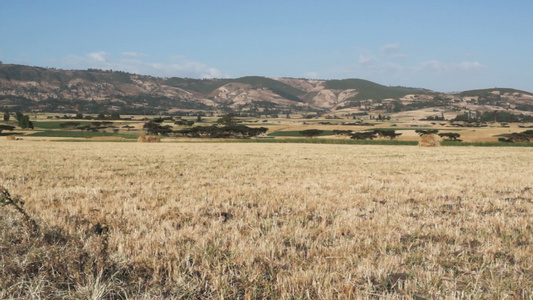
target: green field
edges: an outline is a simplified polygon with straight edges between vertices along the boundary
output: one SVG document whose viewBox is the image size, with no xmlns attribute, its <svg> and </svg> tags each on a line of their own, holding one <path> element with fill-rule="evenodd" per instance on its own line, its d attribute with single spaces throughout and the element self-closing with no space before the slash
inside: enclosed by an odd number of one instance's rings
<svg viewBox="0 0 533 300">
<path fill-rule="evenodd" d="M 137 135 L 129 134 L 112 133 L 106 132 L 94 132 L 72 131 L 64 131 L 48 130 L 40 131 L 32 133 L 27 136 L 40 137 L 62 137 L 81 138 L 104 137 L 113 137 L 129 139 L 135 139 L 139 137 Z"/>
<path fill-rule="evenodd" d="M 279 131 L 268 134 L 268 136 L 277 137 L 303 137 L 305 136 L 301 134 L 300 131 Z M 329 136 L 333 135 L 333 131 L 329 130 L 325 130 L 320 134 L 317 136 Z"/>
<path fill-rule="evenodd" d="M 92 121 L 34 121 L 33 124 L 35 128 L 50 129 L 61 129 L 61 128 L 60 124 L 69 123 L 74 123 L 72 122 L 80 123 L 80 125 L 90 125 Z"/>
<path fill-rule="evenodd" d="M 99 120 L 89 121 L 79 121 L 75 120 L 73 121 L 34 121 L 33 123 L 35 128 L 48 129 L 62 129 L 61 124 L 68 123 L 80 123 L 81 126 L 88 125 L 89 125 L 94 122 L 104 122 Z M 114 126 L 118 126 L 127 124 L 131 124 L 131 122 L 112 122 Z"/>
</svg>

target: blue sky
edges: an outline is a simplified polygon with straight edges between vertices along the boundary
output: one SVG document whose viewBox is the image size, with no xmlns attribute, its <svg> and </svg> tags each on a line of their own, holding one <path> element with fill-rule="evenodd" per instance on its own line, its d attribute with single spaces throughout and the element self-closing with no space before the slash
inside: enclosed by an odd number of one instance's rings
<svg viewBox="0 0 533 300">
<path fill-rule="evenodd" d="M 378 1 L 308 0 L 264 0 L 128 1 L 66 1 L 4 0 L 0 2 L 0 58 L 1 62 L 67 69 L 97 68 L 119 70 L 155 76 L 196 78 L 257 76 L 331 79 L 362 78 L 386 85 L 421 87 L 444 92 L 493 87 L 511 87 L 533 92 L 533 1 L 454 0 L 442 1 L 415 0 Z"/>
</svg>

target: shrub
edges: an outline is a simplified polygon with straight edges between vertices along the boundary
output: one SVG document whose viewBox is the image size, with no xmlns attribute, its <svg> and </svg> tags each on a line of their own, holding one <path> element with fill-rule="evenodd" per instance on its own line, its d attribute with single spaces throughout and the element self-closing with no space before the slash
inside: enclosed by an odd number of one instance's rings
<svg viewBox="0 0 533 300">
<path fill-rule="evenodd" d="M 459 133 L 440 133 L 438 134 L 441 138 L 445 138 L 449 141 L 462 141 L 459 139 L 460 135 Z"/>
<path fill-rule="evenodd" d="M 369 139 L 372 140 L 377 137 L 376 133 L 373 131 L 367 131 L 363 132 L 356 132 L 352 133 L 350 138 L 352 139 L 361 140 L 365 140 Z"/>
<path fill-rule="evenodd" d="M 315 129 L 306 129 L 308 130 L 299 131 L 301 132 L 299 133 L 308 138 L 312 138 L 317 136 L 323 133 L 323 130 Z"/>
</svg>

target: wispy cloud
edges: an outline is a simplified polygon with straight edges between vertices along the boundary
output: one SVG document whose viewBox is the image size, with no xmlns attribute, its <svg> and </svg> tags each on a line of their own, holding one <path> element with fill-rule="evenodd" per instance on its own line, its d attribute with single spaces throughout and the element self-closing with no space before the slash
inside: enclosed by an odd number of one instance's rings
<svg viewBox="0 0 533 300">
<path fill-rule="evenodd" d="M 304 73 L 303 76 L 305 78 L 313 79 L 317 79 L 319 77 L 319 73 L 317 72 L 306 72 L 308 73 Z"/>
<path fill-rule="evenodd" d="M 117 60 L 110 54 L 104 51 L 99 52 L 94 52 L 83 55 L 69 55 L 59 59 L 52 60 L 51 63 L 61 68 L 74 69 L 84 69 L 91 68 L 119 70 L 144 75 L 149 75 L 163 77 L 178 77 L 201 78 L 219 78 L 226 77 L 220 70 L 206 65 L 202 63 L 188 60 L 181 56 L 176 56 L 170 57 L 168 63 L 158 62 L 150 62 L 145 60 L 146 54 L 135 52 L 123 52 Z"/>
<path fill-rule="evenodd" d="M 396 59 L 405 58 L 406 56 L 401 50 L 400 44 L 396 43 L 394 44 L 388 44 L 384 46 L 380 49 L 380 54 L 385 57 L 387 58 Z"/>
<path fill-rule="evenodd" d="M 133 58 L 137 58 L 146 57 L 147 55 L 142 53 L 136 52 L 124 52 L 123 51 L 122 56 Z"/>
<path fill-rule="evenodd" d="M 476 72 L 481 70 L 485 68 L 485 66 L 476 61 L 465 61 L 458 63 L 452 63 L 444 62 L 437 60 L 431 60 L 420 63 L 420 65 L 414 68 L 416 72 L 417 71 L 427 71 L 435 73 L 458 72 Z"/>
<path fill-rule="evenodd" d="M 109 59 L 110 55 L 109 53 L 102 51 L 100 52 L 95 52 L 87 54 L 87 57 L 90 59 L 100 63 L 105 63 Z"/>
<path fill-rule="evenodd" d="M 376 64 L 380 62 L 377 59 L 370 51 L 364 50 L 359 54 L 358 63 L 359 65 L 367 67 L 368 67 Z"/>
</svg>

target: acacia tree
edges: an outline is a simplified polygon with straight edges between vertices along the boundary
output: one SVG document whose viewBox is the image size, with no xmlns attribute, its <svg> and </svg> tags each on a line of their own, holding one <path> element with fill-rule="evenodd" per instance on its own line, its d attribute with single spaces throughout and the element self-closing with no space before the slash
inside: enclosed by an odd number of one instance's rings
<svg viewBox="0 0 533 300">
<path fill-rule="evenodd" d="M 438 135 L 442 138 L 447 138 L 447 140 L 452 141 L 462 141 L 459 139 L 460 135 L 459 133 L 439 133 Z"/>
<path fill-rule="evenodd" d="M 161 135 L 166 136 L 172 133 L 172 127 L 168 125 L 164 125 L 164 126 L 159 123 L 152 121 L 148 121 L 143 127 L 147 132 L 148 134 L 157 135 Z"/>
<path fill-rule="evenodd" d="M 395 130 L 391 129 L 375 129 L 374 131 L 378 136 L 382 137 L 386 137 L 392 140 L 393 139 L 394 139 L 398 136 L 403 134 L 401 133 L 396 133 Z"/>
<path fill-rule="evenodd" d="M 217 123 L 227 126 L 230 126 L 235 125 L 241 122 L 241 121 L 232 114 L 226 114 L 217 120 Z"/>
<path fill-rule="evenodd" d="M 434 129 L 431 129 L 427 130 L 415 130 L 416 134 L 417 133 L 421 136 L 427 134 L 437 134 L 438 132 L 438 130 Z"/>
<path fill-rule="evenodd" d="M 3 130 L 13 131 L 15 127 L 10 125 L 0 125 L 0 135 Z"/>
<path fill-rule="evenodd" d="M 375 137 L 376 139 L 376 133 L 373 131 L 368 131 L 366 132 L 356 132 L 352 133 L 350 138 L 353 139 L 362 140 L 366 140 L 368 139 L 373 140 Z"/>
</svg>

